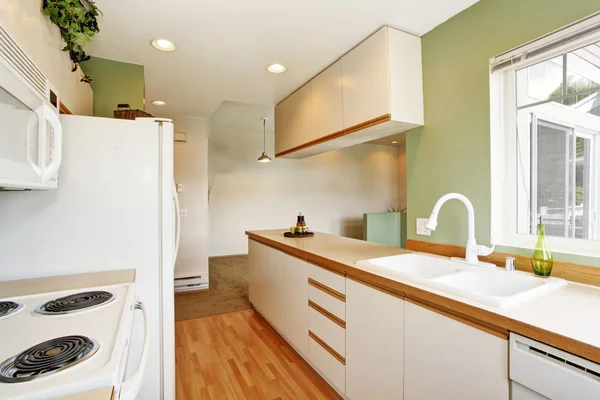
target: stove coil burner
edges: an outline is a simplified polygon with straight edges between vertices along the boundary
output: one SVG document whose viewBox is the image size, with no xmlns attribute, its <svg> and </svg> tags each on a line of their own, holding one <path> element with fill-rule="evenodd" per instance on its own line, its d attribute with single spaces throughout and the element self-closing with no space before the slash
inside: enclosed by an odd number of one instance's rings
<svg viewBox="0 0 600 400">
<path fill-rule="evenodd" d="M 11 383 L 24 382 L 47 376 L 64 370 L 86 360 L 95 354 L 99 348 L 99 342 L 84 336 L 66 336 L 49 340 L 34 346 L 17 355 L 6 360 L 0 366 L 0 382 Z"/>
<path fill-rule="evenodd" d="M 76 312 L 81 310 L 93 308 L 107 303 L 115 299 L 112 293 L 104 291 L 91 291 L 89 292 L 83 292 L 74 294 L 53 300 L 46 303 L 39 307 L 35 310 L 37 313 L 49 315 L 67 314 Z"/>
<path fill-rule="evenodd" d="M 17 303 L 10 301 L 0 301 L 0 317 L 6 316 L 10 314 L 14 313 L 21 309 L 23 306 Z"/>
</svg>

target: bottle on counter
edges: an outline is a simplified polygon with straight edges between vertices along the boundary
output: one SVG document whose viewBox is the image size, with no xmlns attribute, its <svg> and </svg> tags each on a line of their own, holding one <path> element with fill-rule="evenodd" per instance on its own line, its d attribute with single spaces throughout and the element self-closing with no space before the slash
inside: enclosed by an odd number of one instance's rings
<svg viewBox="0 0 600 400">
<path fill-rule="evenodd" d="M 538 240 L 535 248 L 532 254 L 531 261 L 533 269 L 535 274 L 541 276 L 550 276 L 553 265 L 553 257 L 546 244 L 545 235 L 545 227 L 541 216 L 540 216 L 537 228 L 538 234 Z"/>
<path fill-rule="evenodd" d="M 304 217 L 301 212 L 300 212 L 297 218 L 296 229 L 296 234 L 301 234 L 303 233 L 302 228 L 302 224 L 304 221 Z"/>
</svg>

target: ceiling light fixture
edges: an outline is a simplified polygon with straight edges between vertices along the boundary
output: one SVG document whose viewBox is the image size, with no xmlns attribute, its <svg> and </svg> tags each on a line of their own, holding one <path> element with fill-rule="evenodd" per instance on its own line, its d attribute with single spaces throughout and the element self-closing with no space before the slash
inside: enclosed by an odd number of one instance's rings
<svg viewBox="0 0 600 400">
<path fill-rule="evenodd" d="M 283 73 L 287 71 L 287 68 L 284 66 L 280 64 L 276 63 L 277 64 L 272 64 L 268 66 L 267 65 L 267 70 L 272 73 L 278 74 Z"/>
<path fill-rule="evenodd" d="M 170 52 L 175 51 L 176 49 L 176 45 L 172 42 L 168 40 L 164 39 L 155 39 L 150 42 L 150 43 L 153 47 L 161 51 Z"/>
<path fill-rule="evenodd" d="M 163 101 L 159 100 L 156 100 L 152 101 L 152 104 L 156 106 L 163 107 L 163 106 L 167 106 L 167 103 Z"/>
<path fill-rule="evenodd" d="M 263 116 L 262 121 L 263 119 L 263 152 L 261 156 L 256 160 L 260 163 L 269 163 L 271 162 L 271 158 L 267 155 L 266 150 L 266 122 L 267 118 Z"/>
<path fill-rule="evenodd" d="M 397 142 L 399 141 L 393 141 L 390 143 L 395 144 L 399 143 Z"/>
</svg>

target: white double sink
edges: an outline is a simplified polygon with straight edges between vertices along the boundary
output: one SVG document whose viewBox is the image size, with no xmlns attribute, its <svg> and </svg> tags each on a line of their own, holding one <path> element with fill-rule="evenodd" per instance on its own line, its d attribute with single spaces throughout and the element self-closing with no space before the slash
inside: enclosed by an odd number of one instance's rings
<svg viewBox="0 0 600 400">
<path fill-rule="evenodd" d="M 494 307 L 505 308 L 540 297 L 568 284 L 565 280 L 556 278 L 539 278 L 529 274 L 517 271 L 508 272 L 500 268 L 490 268 L 479 266 L 467 265 L 444 258 L 415 253 L 359 261 L 355 264 L 377 271 L 378 270 L 405 280 L 460 296 L 473 301 Z"/>
</svg>

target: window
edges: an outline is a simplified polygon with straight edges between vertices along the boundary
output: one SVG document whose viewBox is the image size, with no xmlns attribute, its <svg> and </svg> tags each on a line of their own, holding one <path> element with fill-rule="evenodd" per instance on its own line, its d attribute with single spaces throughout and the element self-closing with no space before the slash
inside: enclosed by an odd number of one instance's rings
<svg viewBox="0 0 600 400">
<path fill-rule="evenodd" d="M 533 42 L 508 54 L 492 60 L 491 88 L 492 122 L 492 234 L 499 244 L 518 247 L 532 247 L 540 219 L 545 224 L 551 247 L 561 252 L 595 255 L 600 255 L 600 233 L 600 35 L 600 16 L 583 22 L 585 29 L 580 26 L 572 26 L 541 39 L 541 43 Z"/>
</svg>

